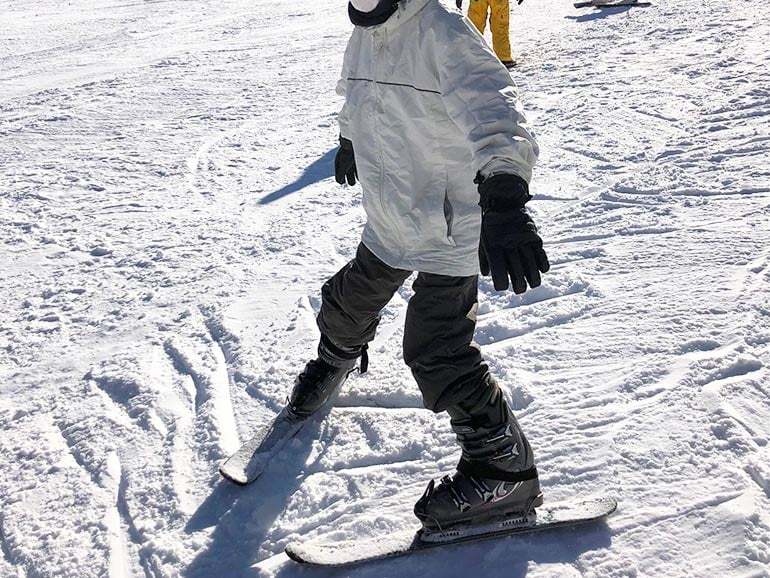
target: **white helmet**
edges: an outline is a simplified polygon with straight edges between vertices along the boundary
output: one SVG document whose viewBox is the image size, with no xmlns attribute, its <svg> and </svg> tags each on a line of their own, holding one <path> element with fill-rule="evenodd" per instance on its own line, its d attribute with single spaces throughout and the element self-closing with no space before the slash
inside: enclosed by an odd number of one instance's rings
<svg viewBox="0 0 770 578">
<path fill-rule="evenodd" d="M 350 2 L 354 8 L 360 12 L 368 13 L 376 9 L 379 3 L 379 0 L 350 0 Z"/>
</svg>

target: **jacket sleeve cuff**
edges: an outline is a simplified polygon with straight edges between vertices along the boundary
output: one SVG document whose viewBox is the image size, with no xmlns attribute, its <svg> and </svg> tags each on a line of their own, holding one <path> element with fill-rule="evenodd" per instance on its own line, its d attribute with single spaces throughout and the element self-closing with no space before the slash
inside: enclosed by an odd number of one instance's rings
<svg viewBox="0 0 770 578">
<path fill-rule="evenodd" d="M 523 208 L 531 198 L 526 181 L 517 175 L 511 174 L 497 174 L 480 182 L 478 188 L 480 198 L 479 203 L 484 214 L 490 211 L 506 212 Z"/>
<path fill-rule="evenodd" d="M 495 158 L 488 162 L 479 169 L 478 173 L 485 179 L 498 174 L 513 174 L 518 176 L 529 184 L 532 176 L 532 171 L 531 167 L 522 165 L 514 162 L 508 159 L 500 158 Z"/>
</svg>

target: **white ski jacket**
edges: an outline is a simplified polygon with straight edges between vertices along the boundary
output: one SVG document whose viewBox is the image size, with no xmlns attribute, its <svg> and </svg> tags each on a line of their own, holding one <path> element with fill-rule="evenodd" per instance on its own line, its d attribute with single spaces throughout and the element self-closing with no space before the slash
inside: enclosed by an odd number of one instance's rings
<svg viewBox="0 0 770 578">
<path fill-rule="evenodd" d="M 367 219 L 362 238 L 364 245 L 390 267 L 451 276 L 470 276 L 479 272 L 478 253 L 480 222 L 477 187 L 472 181 L 479 170 L 485 177 L 498 173 L 515 173 L 529 182 L 539 149 L 517 105 L 517 94 L 510 75 L 466 17 L 435 0 L 401 0 L 398 10 L 385 23 L 369 28 L 355 27 L 345 52 L 342 75 L 336 91 L 346 99 L 339 117 L 340 135 L 352 141 Z"/>
</svg>

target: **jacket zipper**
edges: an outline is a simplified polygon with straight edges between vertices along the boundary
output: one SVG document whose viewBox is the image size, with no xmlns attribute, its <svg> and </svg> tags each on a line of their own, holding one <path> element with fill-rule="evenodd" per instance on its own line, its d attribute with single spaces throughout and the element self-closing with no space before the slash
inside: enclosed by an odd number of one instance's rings
<svg viewBox="0 0 770 578">
<path fill-rule="evenodd" d="M 391 230 L 399 234 L 399 229 L 395 220 L 393 220 L 389 212 L 386 208 L 384 198 L 384 184 L 385 172 L 383 152 L 383 145 L 381 137 L 380 124 L 381 108 L 380 103 L 379 84 L 377 79 L 379 52 L 384 45 L 384 38 L 378 47 L 377 38 L 377 32 L 372 35 L 374 63 L 373 85 L 375 100 L 375 137 L 377 141 L 378 156 L 380 173 L 379 177 L 379 198 L 382 215 L 390 222 Z M 399 255 L 399 259 L 403 258 L 406 249 L 401 248 Z"/>
</svg>

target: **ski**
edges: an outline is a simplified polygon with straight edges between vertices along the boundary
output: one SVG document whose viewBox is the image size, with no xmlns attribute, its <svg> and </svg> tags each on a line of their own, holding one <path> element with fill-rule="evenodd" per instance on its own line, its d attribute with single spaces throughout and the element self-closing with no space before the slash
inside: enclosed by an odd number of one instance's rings
<svg viewBox="0 0 770 578">
<path fill-rule="evenodd" d="M 648 2 L 631 0 L 618 0 L 606 3 L 598 3 L 594 0 L 584 1 L 576 2 L 573 4 L 575 8 L 596 7 L 594 8 L 608 8 L 629 6 L 632 7 L 648 7 L 652 6 L 652 2 Z"/>
<path fill-rule="evenodd" d="M 299 541 L 288 544 L 285 551 L 291 559 L 303 564 L 322 566 L 346 566 L 417 553 L 439 547 L 445 547 L 463 543 L 471 543 L 563 527 L 569 527 L 602 520 L 617 509 L 617 500 L 607 497 L 602 498 L 563 502 L 538 508 L 533 516 L 525 520 L 504 519 L 484 526 L 470 528 L 450 529 L 442 533 L 427 533 L 413 528 L 362 539 L 353 538 L 343 541 Z"/>
<path fill-rule="evenodd" d="M 308 421 L 308 418 L 300 418 L 286 407 L 276 416 L 273 422 L 261 428 L 232 455 L 220 465 L 219 471 L 222 476 L 239 485 L 246 485 L 256 480 L 262 473 L 272 457 L 276 455 L 286 443 L 294 437 Z"/>
</svg>

